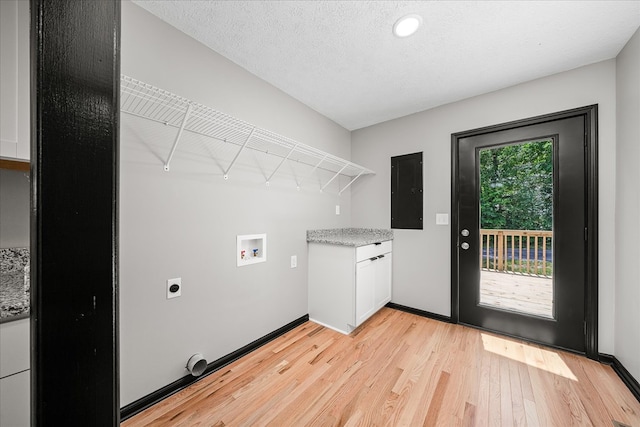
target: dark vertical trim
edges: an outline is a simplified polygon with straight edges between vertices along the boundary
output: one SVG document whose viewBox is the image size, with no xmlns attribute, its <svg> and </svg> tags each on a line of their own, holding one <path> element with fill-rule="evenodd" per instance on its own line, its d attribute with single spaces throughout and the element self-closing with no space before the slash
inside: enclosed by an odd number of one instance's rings
<svg viewBox="0 0 640 427">
<path fill-rule="evenodd" d="M 452 175 L 451 180 L 451 240 L 450 244 L 451 250 L 451 322 L 456 324 L 459 323 L 459 258 L 458 243 L 459 218 L 458 199 L 459 189 L 458 170 L 459 166 L 458 161 L 459 154 L 458 145 L 458 141 L 461 137 L 456 134 L 452 134 L 451 139 L 451 163 L 452 161 L 451 171 Z"/>
<path fill-rule="evenodd" d="M 593 360 L 598 360 L 598 179 L 598 105 L 591 105 L 574 109 L 467 131 L 455 133 L 451 135 L 452 153 L 451 236 L 451 320 L 454 324 L 459 322 L 459 290 L 458 233 L 459 226 L 458 205 L 459 179 L 458 150 L 459 140 L 464 138 L 531 125 L 583 115 L 585 119 L 585 166 L 587 194 L 585 196 L 586 203 L 585 207 L 587 220 L 588 234 L 586 249 L 585 318 L 585 355 Z"/>
<path fill-rule="evenodd" d="M 585 345 L 586 356 L 594 360 L 598 360 L 598 300 L 599 296 L 598 287 L 598 104 L 584 108 L 586 126 L 585 133 L 587 143 L 586 150 L 585 169 L 587 176 L 587 192 L 586 196 L 587 204 L 587 252 L 586 278 L 587 278 L 585 301 L 586 332 Z"/>
<path fill-rule="evenodd" d="M 31 422 L 33 426 L 114 426 L 119 424 L 117 242 L 120 40 L 120 0 L 93 1 L 31 0 L 31 83 L 31 116 L 32 120 L 31 167 L 32 192 L 31 221 L 31 378 Z"/>
</svg>

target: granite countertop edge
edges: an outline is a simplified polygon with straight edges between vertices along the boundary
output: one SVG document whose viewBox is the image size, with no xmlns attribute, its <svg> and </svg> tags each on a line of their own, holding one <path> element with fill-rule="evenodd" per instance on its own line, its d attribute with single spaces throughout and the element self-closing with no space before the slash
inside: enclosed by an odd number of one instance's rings
<svg viewBox="0 0 640 427">
<path fill-rule="evenodd" d="M 359 247 L 391 240 L 394 238 L 392 230 L 384 229 L 360 228 L 339 228 L 335 229 L 307 230 L 307 243 L 314 243 L 329 244 L 342 246 Z"/>
<path fill-rule="evenodd" d="M 11 248 L 0 248 L 0 324 L 6 323 L 30 317 L 30 253 L 29 248 L 19 247 L 13 247 Z"/>
<path fill-rule="evenodd" d="M 0 324 L 8 323 L 13 321 L 22 320 L 20 319 L 30 318 L 30 313 L 27 309 L 27 312 L 15 315 L 8 316 L 0 318 Z"/>
</svg>

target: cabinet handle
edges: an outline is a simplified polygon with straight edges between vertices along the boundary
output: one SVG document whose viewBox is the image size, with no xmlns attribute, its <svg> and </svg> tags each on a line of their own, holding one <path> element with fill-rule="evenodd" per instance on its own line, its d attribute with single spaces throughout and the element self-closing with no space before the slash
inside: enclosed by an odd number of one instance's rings
<svg viewBox="0 0 640 427">
<path fill-rule="evenodd" d="M 384 258 L 385 255 L 381 255 L 377 257 L 379 259 Z"/>
<path fill-rule="evenodd" d="M 378 257 L 374 257 L 370 258 L 370 261 L 374 261 L 378 259 Z"/>
<path fill-rule="evenodd" d="M 381 242 L 378 242 L 374 243 L 374 245 L 380 245 L 383 243 Z"/>
</svg>

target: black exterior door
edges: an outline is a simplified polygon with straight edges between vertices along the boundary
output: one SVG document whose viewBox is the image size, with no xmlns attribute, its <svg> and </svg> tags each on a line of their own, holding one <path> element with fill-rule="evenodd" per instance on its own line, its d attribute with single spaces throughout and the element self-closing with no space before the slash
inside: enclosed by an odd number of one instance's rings
<svg viewBox="0 0 640 427">
<path fill-rule="evenodd" d="M 452 238 L 453 269 L 452 274 L 453 318 L 462 323 L 533 341 L 582 353 L 591 353 L 595 345 L 595 313 L 586 314 L 597 309 L 594 271 L 589 268 L 595 261 L 594 241 L 589 242 L 594 230 L 595 203 L 591 186 L 592 177 L 591 115 L 581 110 L 574 113 L 567 112 L 488 129 L 466 132 L 454 135 L 454 208 Z M 496 295 L 480 294 L 489 271 L 507 286 L 521 286 L 521 281 L 533 280 L 534 294 L 536 283 L 545 273 L 523 269 L 517 270 L 515 265 L 535 250 L 525 246 L 526 255 L 518 254 L 524 238 L 503 239 L 499 250 L 505 260 L 499 259 L 497 244 L 490 248 L 487 239 L 481 236 L 480 159 L 482 151 L 531 143 L 544 140 L 552 155 L 553 168 L 549 178 L 553 182 L 552 207 L 552 237 L 548 238 L 550 248 L 544 252 L 537 245 L 535 258 L 549 256 L 547 278 L 552 294 L 548 314 L 538 314 L 519 310 L 497 301 L 497 305 L 485 302 Z M 506 266 L 505 271 L 498 271 L 498 260 Z"/>
</svg>

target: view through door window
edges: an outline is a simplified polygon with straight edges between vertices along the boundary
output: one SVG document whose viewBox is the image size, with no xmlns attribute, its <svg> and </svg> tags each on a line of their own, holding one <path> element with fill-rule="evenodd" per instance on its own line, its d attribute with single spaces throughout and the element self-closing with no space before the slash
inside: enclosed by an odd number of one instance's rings
<svg viewBox="0 0 640 427">
<path fill-rule="evenodd" d="M 480 150 L 480 269 L 480 305 L 549 318 L 554 318 L 553 292 L 553 140 L 546 139 Z"/>
</svg>

